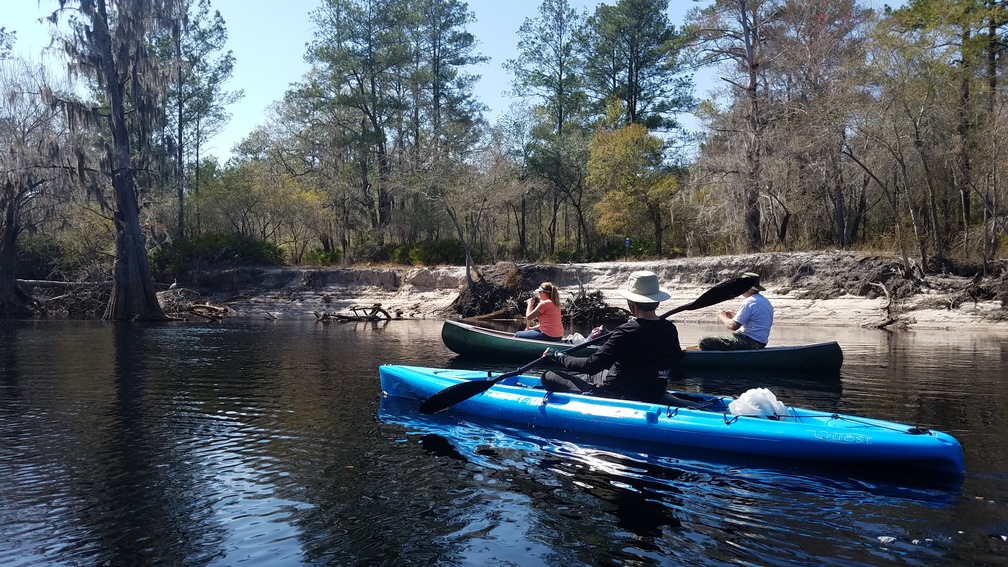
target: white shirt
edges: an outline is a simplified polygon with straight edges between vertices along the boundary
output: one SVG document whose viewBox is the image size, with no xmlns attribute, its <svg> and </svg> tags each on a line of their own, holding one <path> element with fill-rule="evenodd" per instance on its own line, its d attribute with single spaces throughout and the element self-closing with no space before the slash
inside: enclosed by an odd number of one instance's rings
<svg viewBox="0 0 1008 567">
<path fill-rule="evenodd" d="M 744 299 L 733 320 L 741 326 L 738 332 L 764 344 L 768 343 L 769 335 L 773 321 L 774 311 L 770 302 L 761 293 L 754 293 L 749 297 Z"/>
</svg>

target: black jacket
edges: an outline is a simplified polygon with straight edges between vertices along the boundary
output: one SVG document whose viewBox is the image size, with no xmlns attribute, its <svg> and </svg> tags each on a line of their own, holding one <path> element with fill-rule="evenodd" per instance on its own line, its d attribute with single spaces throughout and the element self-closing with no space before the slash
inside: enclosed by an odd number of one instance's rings
<svg viewBox="0 0 1008 567">
<path fill-rule="evenodd" d="M 567 369 L 590 375 L 610 369 L 602 384 L 593 392 L 599 396 L 650 401 L 658 399 L 665 393 L 668 372 L 661 372 L 673 366 L 682 356 L 677 330 L 674 324 L 666 320 L 634 319 L 616 328 L 604 344 L 592 356 L 582 357 L 561 354 L 556 360 Z"/>
</svg>

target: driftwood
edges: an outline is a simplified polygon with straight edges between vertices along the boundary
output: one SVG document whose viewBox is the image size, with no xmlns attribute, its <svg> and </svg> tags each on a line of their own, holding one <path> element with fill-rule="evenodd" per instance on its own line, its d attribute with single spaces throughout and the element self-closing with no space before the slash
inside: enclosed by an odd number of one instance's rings
<svg viewBox="0 0 1008 567">
<path fill-rule="evenodd" d="M 489 320 L 523 320 L 526 306 L 520 292 L 505 286 L 493 288 L 488 283 L 481 280 L 474 285 L 463 289 L 453 305 L 464 320 L 484 321 Z M 587 292 L 582 286 L 578 293 L 562 303 L 562 317 L 565 322 L 586 323 L 594 324 L 603 323 L 623 323 L 630 317 L 629 311 L 624 308 L 612 306 L 607 303 L 601 291 Z M 490 306 L 495 307 L 491 312 L 481 313 L 480 309 Z M 509 294 L 518 296 L 507 298 Z"/>
<path fill-rule="evenodd" d="M 60 313 L 69 315 L 100 316 L 108 303 L 112 282 L 69 282 L 65 281 L 16 279 L 16 290 L 35 311 L 46 314 Z"/>
<path fill-rule="evenodd" d="M 886 320 L 874 326 L 876 328 L 887 331 L 889 326 L 899 321 L 899 310 L 895 305 L 894 307 L 893 299 L 887 287 L 883 284 L 869 281 L 868 284 L 874 287 L 880 288 L 886 298 L 886 304 L 884 307 L 887 316 Z"/>
<path fill-rule="evenodd" d="M 972 301 L 974 309 L 976 309 L 979 301 L 993 300 L 997 294 L 991 289 L 985 286 L 979 285 L 982 278 L 982 274 L 978 272 L 968 283 L 949 299 L 947 309 L 957 309 L 964 303 L 968 301 Z"/>
<path fill-rule="evenodd" d="M 316 317 L 317 321 L 325 323 L 333 321 L 341 322 L 344 321 L 366 321 L 391 320 L 392 316 L 384 309 L 382 308 L 380 302 L 369 306 L 350 306 L 351 314 L 341 313 L 332 314 L 324 312 L 321 313 L 313 312 Z M 401 319 L 401 310 L 396 313 Z"/>
<path fill-rule="evenodd" d="M 200 293 L 190 289 L 174 286 L 165 291 L 157 292 L 158 301 L 167 317 L 172 320 L 187 320 L 186 314 L 190 314 L 207 320 L 218 321 L 232 314 L 232 310 L 225 306 L 216 306 L 205 300 L 197 303 L 200 298 Z"/>
<path fill-rule="evenodd" d="M 512 319 L 524 315 L 524 306 L 516 305 L 517 298 L 521 295 L 520 288 L 515 285 L 501 285 L 493 283 L 481 276 L 462 288 L 451 306 L 452 310 L 463 318 L 503 318 L 499 315 L 502 311 L 507 313 L 506 318 Z"/>
<path fill-rule="evenodd" d="M 74 282 L 43 280 L 31 280 L 17 279 L 16 283 L 23 288 L 32 289 L 37 287 L 48 288 L 76 289 L 85 288 L 93 288 L 110 287 L 113 282 Z"/>
<path fill-rule="evenodd" d="M 626 309 L 608 305 L 601 291 L 597 291 L 589 293 L 582 288 L 573 298 L 564 302 L 563 309 L 564 319 L 571 322 L 592 323 L 600 323 L 625 322 L 631 314 Z"/>
<path fill-rule="evenodd" d="M 206 303 L 204 304 L 194 304 L 189 306 L 187 311 L 192 314 L 213 321 L 219 321 L 228 316 L 230 309 L 225 306 L 217 306 Z"/>
<path fill-rule="evenodd" d="M 509 306 L 495 311 L 491 313 L 469 317 L 466 319 L 479 320 L 515 319 L 515 309 Z"/>
</svg>

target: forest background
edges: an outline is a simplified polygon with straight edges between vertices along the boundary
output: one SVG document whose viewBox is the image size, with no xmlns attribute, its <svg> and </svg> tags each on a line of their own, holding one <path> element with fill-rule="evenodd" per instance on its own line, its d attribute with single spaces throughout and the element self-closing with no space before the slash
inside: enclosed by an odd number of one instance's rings
<svg viewBox="0 0 1008 567">
<path fill-rule="evenodd" d="M 563 0 L 544 0 L 515 37 L 519 56 L 504 63 L 522 103 L 489 124 L 468 69 L 481 61 L 467 4 L 454 0 L 320 0 L 305 57 L 312 68 L 275 106 L 266 125 L 249 133 L 225 164 L 205 154 L 206 145 L 228 120 L 227 106 L 242 94 L 226 87 L 236 61 L 225 48 L 227 25 L 208 0 L 61 0 L 53 14 L 55 43 L 65 55 L 67 76 L 10 55 L 17 31 L 0 27 L 0 223 L 0 313 L 18 315 L 41 307 L 18 283 L 28 280 L 112 283 L 106 319 L 163 317 L 154 282 L 182 281 L 197 270 L 229 263 L 314 265 L 435 264 L 477 265 L 501 261 L 578 262 L 822 249 L 880 250 L 897 254 L 908 272 L 946 269 L 953 264 L 991 265 L 1008 246 L 1004 183 L 1006 127 L 1004 73 L 1008 2 L 995 0 L 911 0 L 898 9 L 873 10 L 845 0 L 715 0 L 697 5 L 681 23 L 668 21 L 668 0 L 619 0 L 582 13 Z M 699 68 L 715 68 L 722 89 L 699 101 L 689 76 Z M 701 119 L 700 133 L 686 132 L 679 118 L 689 111 Z"/>
</svg>

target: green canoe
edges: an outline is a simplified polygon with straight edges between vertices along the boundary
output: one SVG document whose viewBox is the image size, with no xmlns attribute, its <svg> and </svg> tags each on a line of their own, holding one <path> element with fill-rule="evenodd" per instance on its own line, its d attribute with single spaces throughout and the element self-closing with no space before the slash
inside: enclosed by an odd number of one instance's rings
<svg viewBox="0 0 1008 567">
<path fill-rule="evenodd" d="M 804 345 L 769 347 L 757 350 L 715 351 L 686 350 L 678 367 L 684 369 L 706 370 L 713 369 L 744 369 L 754 371 L 770 370 L 793 371 L 837 371 L 842 365 L 844 354 L 836 341 Z M 487 360 L 499 360 L 528 362 L 540 357 L 546 348 L 568 348 L 574 346 L 568 343 L 516 338 L 509 332 L 480 327 L 454 320 L 446 320 L 442 328 L 442 340 L 448 348 L 459 355 Z M 583 355 L 589 355 L 595 347 L 591 346 L 578 352 Z"/>
</svg>

